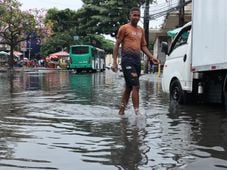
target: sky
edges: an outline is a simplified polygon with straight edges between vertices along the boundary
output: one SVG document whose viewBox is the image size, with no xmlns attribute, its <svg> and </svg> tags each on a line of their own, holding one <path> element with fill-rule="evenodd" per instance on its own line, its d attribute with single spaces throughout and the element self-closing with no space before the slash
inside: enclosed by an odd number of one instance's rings
<svg viewBox="0 0 227 170">
<path fill-rule="evenodd" d="M 73 10 L 77 10 L 82 7 L 83 3 L 81 0 L 63 0 L 65 1 L 57 0 L 18 0 L 21 4 L 22 2 L 22 8 L 23 10 L 34 9 L 47 9 L 56 7 L 57 8 L 61 10 L 64 9 L 69 8 Z"/>
<path fill-rule="evenodd" d="M 84 3 L 80 0 L 63 0 L 65 1 L 57 0 L 18 0 L 21 4 L 22 2 L 22 10 L 37 9 L 47 9 L 56 7 L 58 9 L 62 10 L 68 8 L 72 10 L 77 10 L 81 8 L 83 4 Z M 160 25 L 162 24 L 163 20 L 163 18 L 159 18 L 161 19 L 155 19 L 157 20 L 150 21 L 150 27 L 156 28 L 161 26 Z M 157 2 L 161 4 L 162 4 L 166 1 L 164 0 L 158 0 Z M 141 21 L 139 23 L 140 26 L 143 26 L 143 20 L 141 17 Z M 113 37 L 107 36 L 108 39 L 115 40 L 111 38 Z M 141 13 L 143 12 L 142 10 Z"/>
<path fill-rule="evenodd" d="M 47 9 L 56 7 L 56 8 L 61 10 L 64 9 L 68 8 L 73 10 L 77 10 L 81 8 L 83 4 L 84 3 L 80 0 L 63 0 L 65 1 L 57 0 L 18 0 L 21 4 L 22 2 L 22 8 L 23 10 L 34 9 Z M 158 19 L 150 21 L 150 27 L 156 28 L 161 26 L 160 25 L 162 24 L 163 20 L 163 18 L 158 18 Z M 162 4 L 167 0 L 157 0 L 158 4 Z M 143 21 L 141 18 L 141 22 L 140 20 L 139 25 L 143 26 Z M 142 10 L 141 13 L 143 12 Z"/>
</svg>

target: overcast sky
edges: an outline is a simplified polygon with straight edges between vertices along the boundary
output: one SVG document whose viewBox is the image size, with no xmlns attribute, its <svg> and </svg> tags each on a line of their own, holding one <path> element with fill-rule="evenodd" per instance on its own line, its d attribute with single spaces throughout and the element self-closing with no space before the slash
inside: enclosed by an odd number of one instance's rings
<svg viewBox="0 0 227 170">
<path fill-rule="evenodd" d="M 22 3 L 22 8 L 23 10 L 34 9 L 34 8 L 39 9 L 47 9 L 55 7 L 58 9 L 62 10 L 63 9 L 69 8 L 73 10 L 77 10 L 81 8 L 83 4 L 84 3 L 80 0 L 63 0 L 65 1 L 57 0 L 17 0 Z M 150 21 L 150 27 L 159 27 L 162 22 L 163 18 L 158 18 L 158 19 Z M 164 4 L 165 0 L 158 0 L 158 3 Z M 142 18 L 138 25 L 143 25 L 143 19 Z M 142 10 L 141 12 L 143 12 Z"/>
<path fill-rule="evenodd" d="M 55 7 L 59 9 L 64 9 L 69 8 L 73 10 L 77 10 L 82 7 L 83 4 L 81 0 L 66 0 L 62 1 L 58 0 L 17 0 L 22 3 L 22 9 L 24 9 L 24 10 L 37 8 L 38 9 L 47 9 Z"/>
</svg>

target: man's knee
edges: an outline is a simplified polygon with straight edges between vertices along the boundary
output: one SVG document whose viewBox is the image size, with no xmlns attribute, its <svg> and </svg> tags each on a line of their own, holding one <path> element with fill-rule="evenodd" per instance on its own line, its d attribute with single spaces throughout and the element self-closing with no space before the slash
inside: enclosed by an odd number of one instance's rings
<svg viewBox="0 0 227 170">
<path fill-rule="evenodd" d="M 130 93 L 132 90 L 132 86 L 130 85 L 126 85 L 126 91 Z"/>
<path fill-rule="evenodd" d="M 138 74 L 133 72 L 132 71 L 131 75 L 133 78 L 137 78 L 138 76 Z"/>
<path fill-rule="evenodd" d="M 134 90 L 138 91 L 140 87 L 138 86 L 140 85 L 134 85 L 133 87 L 132 85 L 132 90 Z"/>
</svg>

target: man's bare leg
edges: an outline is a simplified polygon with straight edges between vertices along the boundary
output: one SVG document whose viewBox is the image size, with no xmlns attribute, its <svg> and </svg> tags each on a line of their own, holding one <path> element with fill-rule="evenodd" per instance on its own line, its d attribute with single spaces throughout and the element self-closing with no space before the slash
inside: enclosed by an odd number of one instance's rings
<svg viewBox="0 0 227 170">
<path fill-rule="evenodd" d="M 124 91 L 123 94 L 120 105 L 119 114 L 120 115 L 124 115 L 124 112 L 129 100 L 131 91 L 131 88 L 130 88 L 126 86 Z"/>
<path fill-rule="evenodd" d="M 132 101 L 135 113 L 137 114 L 139 111 L 139 87 L 135 86 L 133 86 L 132 89 Z"/>
</svg>

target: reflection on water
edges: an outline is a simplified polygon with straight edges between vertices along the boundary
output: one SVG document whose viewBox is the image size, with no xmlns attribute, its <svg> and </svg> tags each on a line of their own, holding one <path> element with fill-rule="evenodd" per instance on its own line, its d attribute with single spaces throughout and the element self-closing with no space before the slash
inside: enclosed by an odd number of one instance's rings
<svg viewBox="0 0 227 170">
<path fill-rule="evenodd" d="M 190 169 L 227 169 L 227 117 L 219 106 L 205 106 L 201 105 L 187 106 L 179 106 L 174 103 L 169 103 L 168 96 L 162 93 L 160 79 L 150 75 L 145 75 L 141 77 L 140 105 L 143 115 L 135 116 L 132 111 L 132 103 L 128 106 L 125 117 L 118 117 L 117 112 L 117 107 L 124 84 L 121 73 L 115 74 L 111 72 L 90 74 L 73 74 L 66 71 L 41 71 L 15 75 L 11 81 L 3 72 L 0 76 L 0 146 L 0 170 L 35 169 L 57 169 L 61 170 L 88 169 L 106 170 L 113 169 L 137 170 L 154 169 Z"/>
<path fill-rule="evenodd" d="M 149 152 L 150 148 L 147 144 L 147 142 L 143 139 L 145 139 L 147 135 L 147 130 L 138 128 L 134 123 L 134 126 L 130 125 L 130 120 L 124 119 L 123 118 L 120 122 L 120 127 L 119 131 L 120 133 L 120 137 L 119 144 L 121 147 L 112 151 L 112 156 L 116 159 L 112 160 L 118 169 L 137 169 L 142 165 L 146 165 L 148 162 L 148 158 L 146 154 Z M 136 117 L 137 121 L 141 121 L 140 118 Z"/>
</svg>

